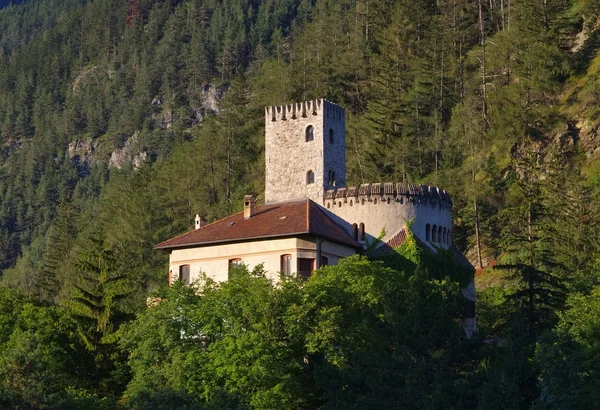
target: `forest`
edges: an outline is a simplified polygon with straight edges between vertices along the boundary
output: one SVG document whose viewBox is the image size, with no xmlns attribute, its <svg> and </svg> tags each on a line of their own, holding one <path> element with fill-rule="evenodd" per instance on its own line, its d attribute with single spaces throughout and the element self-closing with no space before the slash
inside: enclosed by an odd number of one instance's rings
<svg viewBox="0 0 600 410">
<path fill-rule="evenodd" d="M 600 158 L 600 113 L 597 102 L 600 91 L 600 0 L 30 0 L 0 8 L 0 409 L 530 409 L 595 409 L 600 401 Z M 254 194 L 260 203 L 264 189 L 264 107 L 323 97 L 347 108 L 348 184 L 392 181 L 433 184 L 448 190 L 453 200 L 453 241 L 476 268 L 473 274 L 443 256 L 433 260 L 411 239 L 387 259 L 352 257 L 337 266 L 322 268 L 306 281 L 284 280 L 278 285 L 267 280 L 260 266 L 241 267 L 228 283 L 167 286 L 167 254 L 153 249 L 156 243 L 191 229 L 196 213 L 213 221 L 241 209 L 243 195 Z M 476 274 L 478 332 L 469 340 L 460 331 L 460 290 Z"/>
</svg>

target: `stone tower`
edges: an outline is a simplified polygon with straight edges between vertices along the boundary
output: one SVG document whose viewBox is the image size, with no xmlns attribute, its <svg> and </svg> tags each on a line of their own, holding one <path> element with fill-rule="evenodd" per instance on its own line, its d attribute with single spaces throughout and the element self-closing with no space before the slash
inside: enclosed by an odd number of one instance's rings
<svg viewBox="0 0 600 410">
<path fill-rule="evenodd" d="M 299 198 L 309 198 L 322 205 L 324 192 L 329 189 L 346 186 L 345 110 L 341 106 L 322 99 L 288 105 L 265 107 L 265 157 L 266 162 L 265 201 L 267 203 Z"/>
</svg>

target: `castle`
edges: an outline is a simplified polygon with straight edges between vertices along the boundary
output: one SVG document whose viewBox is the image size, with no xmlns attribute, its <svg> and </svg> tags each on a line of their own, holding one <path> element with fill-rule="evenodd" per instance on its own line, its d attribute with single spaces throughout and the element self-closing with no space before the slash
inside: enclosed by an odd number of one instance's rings
<svg viewBox="0 0 600 410">
<path fill-rule="evenodd" d="M 200 216 L 196 216 L 196 229 L 160 243 L 155 248 L 170 251 L 170 280 L 182 280 L 189 283 L 204 273 L 218 281 L 227 280 L 229 267 L 242 262 L 251 267 L 263 263 L 268 276 L 277 281 L 280 274 L 306 277 L 322 265 L 336 265 L 339 259 L 369 249 L 377 253 L 401 245 L 408 235 L 408 222 L 412 232 L 421 243 L 435 253 L 441 248 L 455 250 L 452 245 L 452 200 L 444 190 L 433 186 L 397 183 L 373 183 L 350 187 L 346 187 L 346 115 L 343 107 L 323 99 L 265 108 L 265 185 L 264 204 L 256 206 L 254 196 L 244 197 L 244 211 L 209 224 Z M 462 294 L 474 302 L 474 286 L 470 285 Z"/>
</svg>

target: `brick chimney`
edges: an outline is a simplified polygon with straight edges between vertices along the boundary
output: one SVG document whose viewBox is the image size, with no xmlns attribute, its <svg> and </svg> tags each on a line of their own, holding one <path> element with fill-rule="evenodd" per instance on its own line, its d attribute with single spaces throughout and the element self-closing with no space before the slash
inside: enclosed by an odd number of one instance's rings
<svg viewBox="0 0 600 410">
<path fill-rule="evenodd" d="M 198 213 L 195 218 L 195 228 L 196 230 L 201 228 L 205 226 L 206 224 L 206 219 L 204 216 L 200 216 Z"/>
<path fill-rule="evenodd" d="M 244 198 L 244 219 L 248 219 L 252 217 L 254 213 L 254 209 L 255 199 L 253 195 L 246 195 Z"/>
</svg>

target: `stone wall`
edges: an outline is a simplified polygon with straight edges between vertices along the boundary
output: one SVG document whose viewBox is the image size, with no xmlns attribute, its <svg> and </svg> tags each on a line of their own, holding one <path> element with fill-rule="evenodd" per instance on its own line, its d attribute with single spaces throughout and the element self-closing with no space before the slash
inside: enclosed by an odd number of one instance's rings
<svg viewBox="0 0 600 410">
<path fill-rule="evenodd" d="M 412 221 L 411 230 L 422 241 L 438 247 L 447 248 L 451 245 L 452 225 L 452 203 L 449 195 L 443 190 L 433 186 L 395 183 L 364 184 L 358 187 L 344 187 L 327 191 L 323 200 L 323 206 L 337 217 L 336 222 L 345 227 L 350 234 L 355 234 L 353 224 L 359 226 L 363 223 L 366 235 L 366 242 L 371 242 L 385 231 L 384 242 L 390 239 Z M 440 228 L 443 234 L 441 239 L 433 236 L 433 228 Z"/>
<path fill-rule="evenodd" d="M 274 202 L 306 197 L 321 204 L 324 190 L 346 185 L 345 127 L 345 109 L 324 99 L 286 105 L 265 107 L 265 157 L 266 164 L 265 203 Z M 313 126 L 313 141 L 306 141 L 307 128 Z M 307 175 L 310 170 L 314 173 L 314 183 L 307 184 Z M 330 176 L 335 173 L 335 184 Z M 331 132 L 333 142 L 329 142 Z"/>
</svg>

